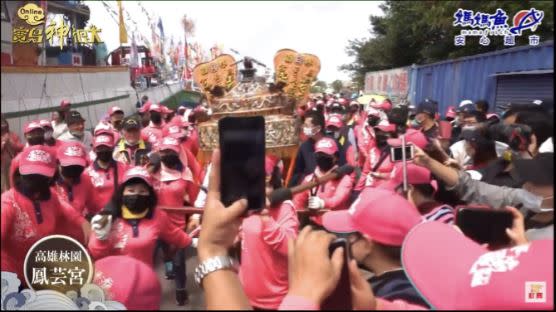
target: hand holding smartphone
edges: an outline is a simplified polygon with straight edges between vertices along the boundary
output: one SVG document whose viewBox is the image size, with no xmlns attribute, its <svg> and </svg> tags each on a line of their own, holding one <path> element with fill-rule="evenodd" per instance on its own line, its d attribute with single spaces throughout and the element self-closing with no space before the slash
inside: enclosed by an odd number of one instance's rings
<svg viewBox="0 0 556 312">
<path fill-rule="evenodd" d="M 391 162 L 398 162 L 403 160 L 403 150 L 401 146 L 397 146 L 399 147 L 391 147 L 390 150 L 390 156 Z M 414 155 L 414 151 L 413 146 L 412 144 L 407 144 L 405 147 L 405 154 L 406 160 L 410 160 L 413 159 Z"/>
<path fill-rule="evenodd" d="M 344 259 L 340 278 L 335 289 L 327 299 L 325 299 L 321 306 L 321 310 L 342 310 L 340 311 L 353 310 L 352 302 L 351 285 L 348 265 L 351 258 L 349 244 L 345 238 L 337 238 L 329 244 L 329 256 L 331 257 L 334 252 L 337 248 L 343 247 L 344 253 Z"/>
<path fill-rule="evenodd" d="M 247 198 L 249 211 L 259 210 L 265 208 L 265 121 L 263 116 L 256 116 L 254 117 L 226 117 L 218 121 L 219 135 L 219 141 L 221 153 L 221 177 L 220 181 L 221 199 L 223 203 L 226 207 L 238 200 L 242 198 Z"/>
</svg>

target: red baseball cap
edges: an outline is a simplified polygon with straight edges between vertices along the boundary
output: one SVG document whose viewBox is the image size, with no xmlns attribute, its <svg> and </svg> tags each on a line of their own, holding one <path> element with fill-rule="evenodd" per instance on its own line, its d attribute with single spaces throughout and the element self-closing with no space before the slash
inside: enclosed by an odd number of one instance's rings
<svg viewBox="0 0 556 312">
<path fill-rule="evenodd" d="M 122 183 L 122 184 L 125 183 L 130 180 L 136 178 L 142 179 L 147 185 L 152 186 L 152 179 L 150 174 L 145 167 L 135 166 L 126 170 Z"/>
<path fill-rule="evenodd" d="M 144 113 L 148 111 L 149 111 L 150 107 L 152 104 L 152 102 L 151 101 L 147 101 L 143 106 L 141 106 L 140 110 L 139 108 L 139 112 Z"/>
<path fill-rule="evenodd" d="M 167 106 L 161 105 L 162 113 L 167 114 L 174 112 L 174 110 L 168 108 Z"/>
<path fill-rule="evenodd" d="M 39 129 L 44 130 L 39 120 L 34 120 L 25 124 L 24 130 L 24 134 L 26 134 L 34 130 Z"/>
<path fill-rule="evenodd" d="M 52 154 L 52 148 L 42 145 L 35 145 L 27 147 L 21 152 L 19 168 L 19 171 L 22 175 L 35 174 L 43 175 L 49 177 L 53 177 L 56 169 L 55 155 Z"/>
<path fill-rule="evenodd" d="M 406 163 L 407 174 L 407 178 L 408 184 L 416 185 L 419 184 L 431 184 L 436 191 L 437 188 L 436 181 L 432 181 L 431 172 L 427 169 L 417 165 L 413 163 Z M 390 179 L 384 183 L 380 184 L 377 188 L 382 188 L 394 191 L 399 185 L 403 183 L 403 163 L 396 163 L 390 175 Z"/>
<path fill-rule="evenodd" d="M 396 132 L 396 125 L 387 121 L 382 121 L 374 128 L 377 128 L 385 132 Z"/>
<path fill-rule="evenodd" d="M 112 116 L 114 113 L 119 112 L 123 114 L 124 114 L 123 108 L 122 110 L 121 108 L 117 106 L 114 106 L 110 108 L 108 112 L 109 116 Z"/>
<path fill-rule="evenodd" d="M 75 141 L 70 141 L 68 142 L 64 142 L 58 147 L 57 152 L 57 157 L 59 161 L 62 166 L 67 166 L 78 165 L 84 167 L 88 164 L 86 159 L 87 155 L 84 147 L 82 143 Z"/>
<path fill-rule="evenodd" d="M 457 114 L 455 106 L 449 106 L 447 109 L 446 113 L 446 117 L 451 118 L 455 118 Z"/>
<path fill-rule="evenodd" d="M 71 105 L 70 101 L 65 99 L 63 99 L 60 103 L 61 108 L 69 108 Z"/>
<path fill-rule="evenodd" d="M 376 109 L 379 109 L 384 111 L 388 111 L 392 109 L 392 104 L 390 100 L 386 99 L 383 100 L 383 101 L 379 103 L 371 101 L 369 104 L 372 107 Z"/>
<path fill-rule="evenodd" d="M 185 135 L 185 131 L 183 128 L 176 124 L 172 124 L 165 128 L 164 129 L 165 135 L 168 136 L 179 139 L 179 138 L 183 138 Z"/>
<path fill-rule="evenodd" d="M 402 247 L 402 263 L 406 274 L 414 286 L 433 309 L 444 310 L 520 310 L 553 309 L 553 299 L 554 249 L 553 240 L 535 240 L 528 244 L 494 251 L 487 250 L 458 231 L 454 226 L 438 222 L 426 222 L 415 227 L 407 236 Z"/>
<path fill-rule="evenodd" d="M 105 134 L 99 134 L 101 135 L 96 135 L 94 138 L 93 147 L 96 148 L 100 146 L 106 146 L 110 148 L 113 148 L 115 145 L 114 139 L 113 135 Z"/>
<path fill-rule="evenodd" d="M 170 136 L 164 138 L 160 146 L 159 150 L 172 150 L 179 154 L 180 150 L 180 142 L 174 137 Z"/>
<path fill-rule="evenodd" d="M 149 108 L 148 109 L 149 113 L 151 111 L 153 111 L 157 112 L 162 113 L 163 109 L 161 105 L 157 104 L 151 104 Z"/>
<path fill-rule="evenodd" d="M 46 119 L 41 119 L 39 122 L 40 125 L 43 129 L 47 127 L 51 129 L 53 129 L 52 125 L 50 121 Z"/>
<path fill-rule="evenodd" d="M 324 214 L 322 219 L 324 227 L 329 231 L 337 233 L 344 233 L 359 232 L 368 236 L 374 241 L 391 246 L 402 246 L 405 237 L 413 227 L 421 222 L 422 218 L 417 209 L 403 197 L 389 190 L 374 188 L 366 188 L 361 193 L 359 197 L 351 206 L 349 210 L 331 211 Z"/>
<path fill-rule="evenodd" d="M 344 125 L 341 115 L 335 114 L 331 114 L 326 121 L 326 127 L 331 126 L 337 127 L 339 129 L 343 127 Z"/>
<path fill-rule="evenodd" d="M 120 302 L 125 306 L 127 310 L 159 310 L 160 306 L 162 290 L 158 277 L 154 270 L 146 264 L 141 261 L 129 256 L 108 256 L 94 262 L 94 276 L 93 283 L 102 288 L 105 294 L 107 300 Z"/>
<path fill-rule="evenodd" d="M 99 122 L 95 128 L 93 134 L 96 136 L 102 134 L 106 134 L 113 135 L 113 131 L 111 126 L 109 123 L 105 122 Z"/>
<path fill-rule="evenodd" d="M 405 134 L 405 136 L 406 144 L 410 143 L 422 149 L 428 144 L 428 141 L 426 137 L 421 131 L 414 129 L 408 129 Z M 402 145 L 401 138 L 394 138 L 386 140 L 388 141 L 386 142 L 391 146 L 397 147 Z"/>
<path fill-rule="evenodd" d="M 338 152 L 338 147 L 336 143 L 333 139 L 326 137 L 324 137 L 319 140 L 315 145 L 315 153 L 320 152 L 330 155 L 333 155 Z"/>
</svg>

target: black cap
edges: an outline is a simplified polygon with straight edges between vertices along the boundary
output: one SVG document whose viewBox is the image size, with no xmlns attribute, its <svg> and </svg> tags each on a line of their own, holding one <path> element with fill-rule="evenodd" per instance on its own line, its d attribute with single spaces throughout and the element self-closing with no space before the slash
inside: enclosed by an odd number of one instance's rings
<svg viewBox="0 0 556 312">
<path fill-rule="evenodd" d="M 437 109 L 438 103 L 430 99 L 426 99 L 419 103 L 419 104 L 416 109 L 415 114 L 424 113 L 428 114 L 433 117 L 434 117 L 437 112 Z"/>
<path fill-rule="evenodd" d="M 546 186 L 553 185 L 554 181 L 554 175 L 553 171 L 554 167 L 553 153 L 539 153 L 532 159 L 519 159 L 514 161 L 514 171 L 522 182 L 530 182 L 537 185 Z"/>
<path fill-rule="evenodd" d="M 141 129 L 142 127 L 141 123 L 134 118 L 126 118 L 123 123 L 123 128 L 124 130 Z"/>
<path fill-rule="evenodd" d="M 78 111 L 72 110 L 74 111 L 69 111 L 66 117 L 66 122 L 68 125 L 78 123 L 84 122 L 85 120 Z"/>
</svg>

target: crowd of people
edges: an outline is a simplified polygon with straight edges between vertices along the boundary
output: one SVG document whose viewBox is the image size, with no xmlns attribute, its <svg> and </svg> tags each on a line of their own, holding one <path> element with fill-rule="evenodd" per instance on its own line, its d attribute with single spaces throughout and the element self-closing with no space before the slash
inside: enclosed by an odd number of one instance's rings
<svg viewBox="0 0 556 312">
<path fill-rule="evenodd" d="M 322 94 L 296 109 L 301 144 L 289 170 L 286 160 L 269 154 L 265 157 L 266 195 L 282 187 L 292 187 L 318 179 L 348 163 L 355 171 L 293 196 L 292 200 L 270 204 L 253 214 L 246 214 L 247 202 L 243 199 L 225 208 L 220 199 L 220 153 L 216 149 L 209 164 L 198 163 L 199 146 L 197 128 L 204 107 L 171 109 L 142 98 L 136 115 L 126 116 L 121 108 L 113 106 L 91 132 L 85 130 L 86 120 L 64 100 L 51 120 L 33 120 L 24 125 L 24 143 L 10 130 L 7 121 L 2 117 L 2 198 L 1 209 L 2 271 L 16 272 L 22 282 L 24 257 L 33 243 L 53 233 L 71 236 L 86 246 L 99 269 L 94 280 L 117 300 L 136 308 L 159 309 L 161 285 L 153 271 L 158 249 L 162 251 L 167 279 L 175 279 L 177 304 L 187 303 L 185 248 L 196 247 L 200 265 L 195 274 L 205 293 L 206 309 L 318 309 L 336 288 L 344 265 L 348 266 L 351 298 L 346 298 L 354 309 L 525 309 L 553 308 L 553 101 L 539 99 L 527 104 L 508 104 L 495 110 L 487 101 L 465 99 L 440 114 L 438 103 L 430 98 L 403 108 L 388 99 L 363 104 L 340 95 Z M 455 225 L 459 208 L 468 205 L 512 212 L 513 226 L 506 229 L 509 245 L 491 246 L 472 241 Z M 391 159 L 390 148 L 411 144 L 415 154 L 404 163 Z M 122 281 L 121 271 L 112 267 L 129 269 L 129 281 L 143 281 L 138 288 L 126 281 L 108 286 L 100 281 L 111 276 Z M 544 300 L 527 301 L 527 282 L 540 282 L 546 288 L 531 290 L 544 295 Z M 348 240 L 349 250 L 337 249 L 329 256 L 329 243 L 338 237 Z M 203 208 L 203 214 L 189 214 L 165 209 L 188 206 Z M 344 253 L 349 254 L 350 263 L 344 263 Z M 192 233 L 201 228 L 198 240 Z"/>
</svg>

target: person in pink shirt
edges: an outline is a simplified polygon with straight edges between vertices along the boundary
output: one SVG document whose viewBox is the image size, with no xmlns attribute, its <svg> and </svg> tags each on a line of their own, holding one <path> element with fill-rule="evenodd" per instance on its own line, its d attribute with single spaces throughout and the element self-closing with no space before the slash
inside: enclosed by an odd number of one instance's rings
<svg viewBox="0 0 556 312">
<path fill-rule="evenodd" d="M 157 104 L 152 104 L 149 108 L 150 117 L 150 121 L 149 125 L 141 130 L 141 136 L 143 140 L 150 143 L 153 147 L 153 149 L 156 149 L 163 136 L 163 129 L 165 124 L 162 118 L 162 109 L 161 105 Z"/>
<path fill-rule="evenodd" d="M 264 209 L 262 213 L 249 216 L 243 220 L 240 234 L 241 242 L 241 264 L 239 270 L 239 277 L 251 305 L 257 309 L 274 310 L 278 308 L 283 298 L 288 293 L 288 268 L 287 263 L 288 239 L 294 239 L 297 235 L 299 223 L 294 205 L 290 200 Z M 277 165 L 276 159 L 267 156 L 265 161 L 266 181 L 266 194 L 269 195 L 273 190 L 282 187 L 282 181 L 280 169 Z"/>
<path fill-rule="evenodd" d="M 2 271 L 6 268 L 15 269 L 19 279 L 24 283 L 23 266 L 26 254 L 30 247 L 41 238 L 55 234 L 62 234 L 61 225 L 70 225 L 83 231 L 84 238 L 88 237 L 90 225 L 77 211 L 58 198 L 57 194 L 51 191 L 50 186 L 56 170 L 56 159 L 50 148 L 40 145 L 25 148 L 21 154 L 20 164 L 15 174 L 15 185 L 1 195 L 1 235 Z"/>
<path fill-rule="evenodd" d="M 407 197 L 408 201 L 414 205 L 426 221 L 435 221 L 452 224 L 455 218 L 453 207 L 435 200 L 435 194 L 438 188 L 437 180 L 432 180 L 431 172 L 425 168 L 408 162 L 406 167 L 408 188 Z M 396 164 L 391 174 L 390 180 L 378 187 L 397 192 L 403 191 L 403 173 L 402 162 Z"/>
<path fill-rule="evenodd" d="M 391 124 L 386 121 L 374 127 L 376 144 L 371 148 L 363 166 L 361 176 L 354 189 L 355 191 L 360 192 L 366 187 L 375 187 L 377 186 L 390 176 L 393 166 L 392 162 L 390 160 L 390 149 L 388 145 L 387 140 L 395 134 L 396 128 L 394 124 Z"/>
<path fill-rule="evenodd" d="M 115 161 L 112 157 L 114 146 L 114 139 L 112 135 L 106 134 L 101 134 L 94 137 L 93 148 L 96 154 L 96 158 L 86 169 L 83 176 L 89 180 L 92 187 L 89 191 L 94 199 L 88 207 L 88 214 L 96 214 L 103 209 L 110 200 L 115 190 L 122 178 L 128 166 L 124 162 Z"/>
<path fill-rule="evenodd" d="M 112 199 L 111 204 L 99 214 L 94 216 L 91 223 L 94 234 L 90 238 L 88 246 L 91 255 L 95 260 L 114 255 L 127 255 L 142 261 L 153 268 L 154 253 L 158 239 L 180 248 L 184 248 L 190 245 L 192 240 L 183 230 L 174 225 L 164 211 L 156 209 L 157 197 L 152 185 L 152 179 L 147 169 L 140 167 L 132 167 L 126 171 L 121 184 Z"/>
<path fill-rule="evenodd" d="M 293 201 L 297 210 L 304 210 L 306 207 L 315 211 L 321 209 L 340 210 L 347 209 L 349 205 L 349 199 L 353 186 L 353 175 L 346 175 L 341 178 L 336 180 L 332 180 L 322 185 L 298 194 L 294 195 Z M 315 154 L 317 166 L 313 174 L 308 175 L 304 178 L 304 182 L 308 182 L 312 180 L 316 177 L 320 177 L 328 173 L 337 168 L 338 152 L 338 147 L 335 140 L 331 138 L 325 137 L 315 143 Z M 320 225 L 321 216 L 312 216 L 311 220 Z"/>
<path fill-rule="evenodd" d="M 58 168 L 58 172 L 54 180 L 54 184 L 51 188 L 51 192 L 56 193 L 59 199 L 75 209 L 77 213 L 89 220 L 91 216 L 87 207 L 97 199 L 91 197 L 93 187 L 89 179 L 85 176 L 84 171 L 87 165 L 85 147 L 79 142 L 73 141 L 71 142 L 62 142 L 60 147 L 57 152 Z M 86 245 L 82 231 L 68 224 L 62 228 L 67 235 L 76 239 L 81 243 Z"/>
<path fill-rule="evenodd" d="M 193 176 L 193 180 L 197 183 L 201 180 L 202 168 L 196 158 L 195 154 L 191 150 L 191 124 L 188 122 L 183 120 L 181 116 L 177 116 L 169 123 L 168 123 L 164 129 L 164 137 L 169 136 L 177 139 L 180 143 L 180 155 L 182 154 L 186 156 L 187 167 L 190 169 Z"/>
<path fill-rule="evenodd" d="M 374 127 L 376 127 L 380 121 L 380 116 L 377 110 L 371 110 L 368 114 L 365 124 L 359 126 L 355 128 L 355 133 L 359 155 L 359 162 L 362 167 L 366 161 L 369 157 L 369 153 L 371 149 L 376 145 L 376 139 Z"/>
<path fill-rule="evenodd" d="M 174 207 L 193 206 L 195 198 L 196 199 L 199 188 L 193 181 L 191 170 L 189 169 L 186 157 L 181 152 L 180 143 L 175 137 L 165 137 L 161 143 L 159 153 L 161 161 L 159 170 L 154 173 L 154 188 L 159 199 L 157 206 L 162 207 Z M 175 246 L 170 246 L 165 243 L 161 243 L 164 254 L 166 273 L 166 279 L 176 279 L 176 297 L 179 305 L 184 305 L 188 296 L 185 288 L 186 282 L 185 257 L 185 249 L 181 248 L 174 254 Z M 180 212 L 166 212 L 170 222 L 179 228 L 185 230 L 186 226 L 187 216 Z"/>
<path fill-rule="evenodd" d="M 45 146 L 49 149 L 52 154 L 56 155 L 56 149 L 45 145 L 45 130 L 41 125 L 39 120 L 33 120 L 26 123 L 24 127 L 24 136 L 27 142 L 24 147 L 26 148 L 32 146 L 40 145 Z M 13 186 L 15 181 L 13 180 L 14 174 L 19 166 L 21 154 L 17 154 L 12 160 L 10 164 L 9 177 L 10 185 Z"/>
<path fill-rule="evenodd" d="M 39 123 L 45 131 L 44 135 L 45 139 L 45 145 L 53 147 L 56 151 L 59 148 L 62 142 L 58 140 L 53 137 L 53 131 L 52 124 L 49 120 L 45 119 L 40 119 Z"/>
</svg>

